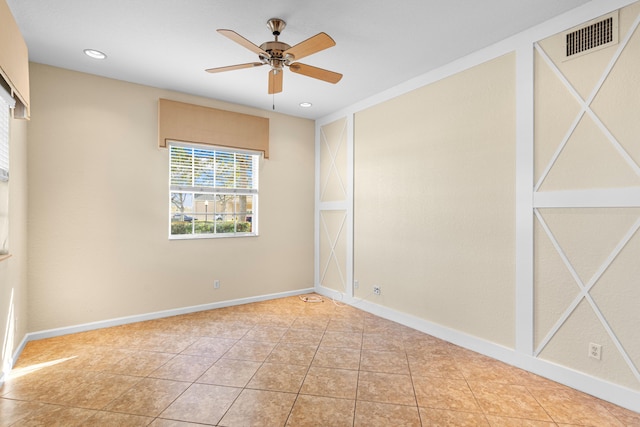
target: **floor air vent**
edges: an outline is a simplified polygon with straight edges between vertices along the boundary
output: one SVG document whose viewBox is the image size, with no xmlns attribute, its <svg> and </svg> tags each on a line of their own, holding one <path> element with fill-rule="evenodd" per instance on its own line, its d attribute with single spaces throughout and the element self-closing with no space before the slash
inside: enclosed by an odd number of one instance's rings
<svg viewBox="0 0 640 427">
<path fill-rule="evenodd" d="M 569 31 L 565 35 L 566 48 L 565 51 L 565 59 L 571 59 L 593 51 L 613 45 L 618 44 L 618 13 L 615 12 L 604 17 L 590 22 Z"/>
</svg>

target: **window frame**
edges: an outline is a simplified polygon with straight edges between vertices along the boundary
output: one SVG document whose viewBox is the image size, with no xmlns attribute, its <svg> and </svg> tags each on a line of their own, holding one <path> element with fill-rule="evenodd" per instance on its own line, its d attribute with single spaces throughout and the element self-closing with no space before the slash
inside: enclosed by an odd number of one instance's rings
<svg viewBox="0 0 640 427">
<path fill-rule="evenodd" d="M 258 212 L 259 190 L 259 164 L 263 156 L 263 152 L 228 147 L 168 140 L 167 147 L 169 153 L 168 166 L 168 179 L 169 195 L 168 206 L 169 210 L 168 223 L 168 232 L 169 240 L 184 240 L 253 237 L 259 236 L 258 229 L 259 217 Z M 251 176 L 252 188 L 199 186 L 192 181 L 192 185 L 172 184 L 173 147 L 185 148 L 202 152 L 234 154 L 234 168 L 237 164 L 236 154 L 251 155 Z M 178 213 L 174 212 L 173 194 L 182 194 L 191 195 L 192 212 L 184 212 Z M 172 234 L 173 216 L 181 215 L 192 218 L 186 221 L 192 224 L 191 232 L 184 234 Z M 208 223 L 208 216 L 212 217 L 214 233 L 196 232 L 196 225 L 198 218 L 204 215 Z M 234 232 L 217 232 L 217 226 L 219 219 L 215 216 L 230 217 L 234 225 Z M 240 195 L 251 197 L 251 209 L 241 212 L 236 210 L 239 200 L 234 197 Z M 204 196 L 204 205 L 208 207 L 210 201 L 213 205 L 211 212 L 202 212 L 196 211 L 196 195 Z M 232 203 L 234 212 L 216 212 L 216 206 L 221 203 L 227 204 Z M 251 223 L 251 231 L 237 231 L 238 223 Z M 235 199 L 231 202 L 226 198 L 221 202 L 218 196 L 231 196 Z M 244 215 L 246 221 L 238 221 L 238 215 Z M 191 178 L 195 177 L 195 169 L 192 164 Z M 238 177 L 234 176 L 234 181 Z"/>
</svg>

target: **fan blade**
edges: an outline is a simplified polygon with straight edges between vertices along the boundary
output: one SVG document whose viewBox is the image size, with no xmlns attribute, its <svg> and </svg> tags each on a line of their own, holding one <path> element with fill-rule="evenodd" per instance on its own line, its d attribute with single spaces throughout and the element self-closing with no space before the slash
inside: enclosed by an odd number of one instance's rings
<svg viewBox="0 0 640 427">
<path fill-rule="evenodd" d="M 283 74 L 282 70 L 270 70 L 269 75 L 269 84 L 268 93 L 273 94 L 282 92 L 283 82 Z"/>
<path fill-rule="evenodd" d="M 313 54 L 336 45 L 335 41 L 330 36 L 323 32 L 322 32 L 304 41 L 297 44 L 283 52 L 285 58 L 287 54 L 292 55 L 294 60 L 298 60 L 309 55 Z"/>
<path fill-rule="evenodd" d="M 265 51 L 242 36 L 235 32 L 231 30 L 225 29 L 218 29 L 217 32 L 225 36 L 235 42 L 246 48 L 259 55 L 265 55 L 267 58 L 270 55 Z"/>
<path fill-rule="evenodd" d="M 207 69 L 204 71 L 211 73 L 215 73 L 228 71 L 246 68 L 256 67 L 264 65 L 264 63 L 258 62 L 254 62 L 252 63 L 248 63 L 229 66 L 220 67 Z"/>
<path fill-rule="evenodd" d="M 296 73 L 335 84 L 339 82 L 342 78 L 342 74 L 312 66 L 300 63 L 292 63 L 289 67 L 292 72 Z"/>
</svg>

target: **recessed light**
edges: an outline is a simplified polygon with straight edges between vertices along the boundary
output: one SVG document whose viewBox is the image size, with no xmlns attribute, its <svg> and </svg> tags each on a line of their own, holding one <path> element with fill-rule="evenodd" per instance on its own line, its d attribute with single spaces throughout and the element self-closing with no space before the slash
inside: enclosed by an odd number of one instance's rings
<svg viewBox="0 0 640 427">
<path fill-rule="evenodd" d="M 106 59 L 107 55 L 104 53 L 100 51 L 93 49 L 85 49 L 84 52 L 86 55 L 94 59 Z"/>
<path fill-rule="evenodd" d="M 312 105 L 312 103 L 308 102 L 301 102 L 299 105 L 300 107 L 305 108 L 310 108 Z"/>
</svg>

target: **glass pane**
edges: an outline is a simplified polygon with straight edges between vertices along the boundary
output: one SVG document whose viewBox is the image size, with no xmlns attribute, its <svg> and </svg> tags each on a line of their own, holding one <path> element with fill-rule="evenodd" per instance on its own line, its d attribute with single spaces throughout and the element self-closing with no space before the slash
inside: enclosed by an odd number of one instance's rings
<svg viewBox="0 0 640 427">
<path fill-rule="evenodd" d="M 252 155 L 244 154 L 236 154 L 236 188 L 248 189 L 253 188 L 253 172 L 252 168 L 253 164 L 253 160 Z"/>
<path fill-rule="evenodd" d="M 194 149 L 194 186 L 200 186 L 213 187 L 215 184 L 215 158 L 217 153 L 215 151 L 200 149 Z"/>
<path fill-rule="evenodd" d="M 235 170 L 235 163 L 234 159 L 235 157 L 234 153 L 221 152 L 217 152 L 215 166 L 216 164 L 216 176 L 215 183 L 217 187 L 229 188 L 233 188 L 235 184 L 234 174 Z"/>
<path fill-rule="evenodd" d="M 170 146 L 170 153 L 171 175 L 171 185 L 175 185 L 188 186 L 192 185 L 192 163 L 193 159 L 192 152 L 193 150 L 188 148 L 182 147 Z"/>
<path fill-rule="evenodd" d="M 193 193 L 185 193 L 171 192 L 171 235 L 186 234 L 193 234 L 193 223 L 195 220 L 193 213 Z"/>
<path fill-rule="evenodd" d="M 210 234 L 214 233 L 215 207 L 215 194 L 198 193 L 194 193 L 194 205 L 193 209 L 194 225 L 194 232 L 197 234 Z"/>
</svg>

